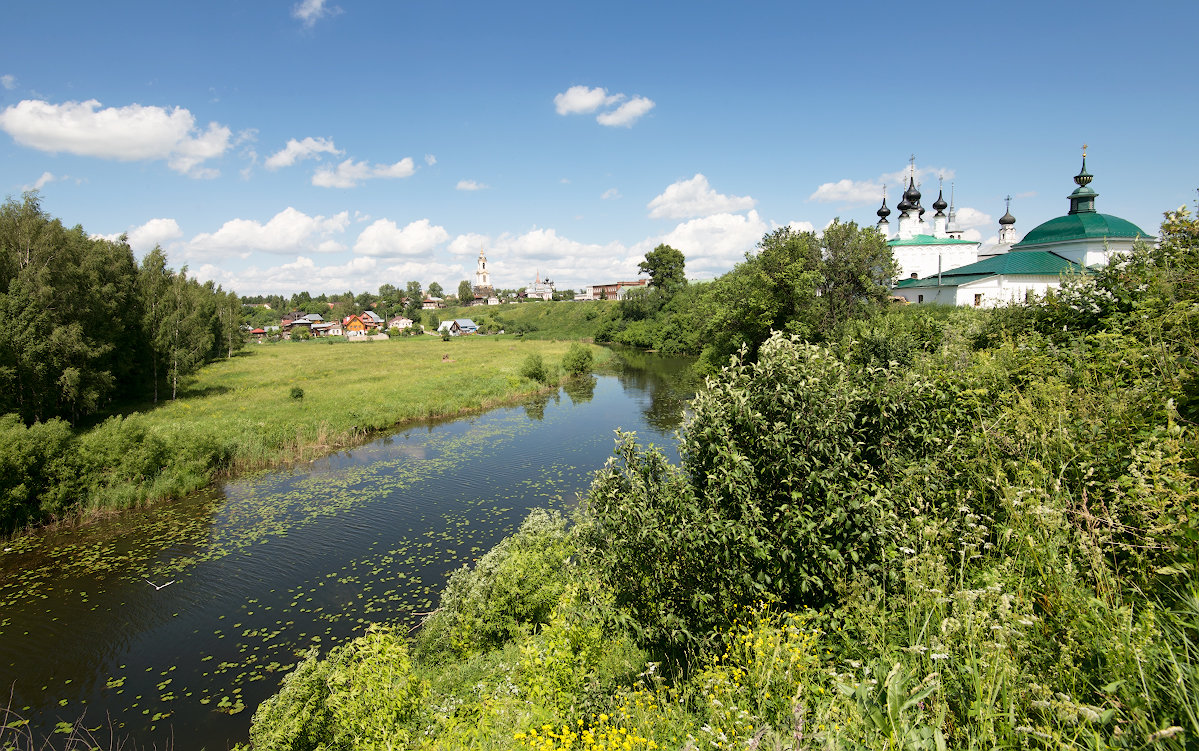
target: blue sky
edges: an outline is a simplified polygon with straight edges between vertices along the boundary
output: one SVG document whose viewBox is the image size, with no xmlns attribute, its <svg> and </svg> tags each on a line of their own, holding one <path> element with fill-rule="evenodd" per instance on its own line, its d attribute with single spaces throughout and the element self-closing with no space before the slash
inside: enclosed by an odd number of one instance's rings
<svg viewBox="0 0 1199 751">
<path fill-rule="evenodd" d="M 731 268 L 768 230 L 787 224 L 819 230 L 835 217 L 873 224 L 883 182 L 894 206 L 911 153 L 930 204 L 940 175 L 953 182 L 961 220 L 979 240 L 993 239 L 1009 193 L 1021 233 L 1065 211 L 1084 142 L 1100 209 L 1155 232 L 1163 210 L 1195 202 L 1199 178 L 1198 2 L 976 2 L 957 4 L 746 2 L 629 3 L 374 2 L 342 0 L 175 3 L 118 1 L 8 4 L 0 60 L 0 193 L 13 196 L 38 186 L 45 210 L 96 235 L 127 234 L 139 256 L 158 242 L 177 266 L 245 294 L 376 290 L 382 283 L 437 282 L 450 289 L 471 275 L 482 247 L 497 287 L 524 286 L 539 272 L 565 287 L 635 278 L 638 260 L 661 241 L 683 250 L 691 278 L 710 278 Z"/>
</svg>

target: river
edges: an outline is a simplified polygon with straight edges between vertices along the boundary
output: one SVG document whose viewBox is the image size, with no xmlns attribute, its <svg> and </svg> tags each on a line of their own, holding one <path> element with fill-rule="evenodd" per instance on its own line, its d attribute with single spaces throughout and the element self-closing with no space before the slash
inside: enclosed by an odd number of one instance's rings
<svg viewBox="0 0 1199 751">
<path fill-rule="evenodd" d="M 460 419 L 418 425 L 305 465 L 245 477 L 181 501 L 137 511 L 74 530 L 49 532 L 8 542 L 0 553 L 0 685 L 9 711 L 0 726 L 23 717 L 29 725 L 0 731 L 0 747 L 24 732 L 66 740 L 72 724 L 93 734 L 101 746 L 114 746 L 111 733 L 145 747 L 224 749 L 246 739 L 253 709 L 275 690 L 302 653 L 316 646 L 323 653 L 377 621 L 416 624 L 417 614 L 434 608 L 447 573 L 474 560 L 518 526 L 531 507 L 570 509 L 613 449 L 615 428 L 637 431 L 640 441 L 674 448 L 673 434 L 693 387 L 684 361 L 628 353 L 616 375 L 597 375 L 523 403 Z"/>
</svg>

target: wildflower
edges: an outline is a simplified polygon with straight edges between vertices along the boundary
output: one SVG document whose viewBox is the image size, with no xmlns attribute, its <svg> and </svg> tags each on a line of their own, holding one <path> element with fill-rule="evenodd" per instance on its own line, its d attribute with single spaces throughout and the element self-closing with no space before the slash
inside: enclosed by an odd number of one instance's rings
<svg viewBox="0 0 1199 751">
<path fill-rule="evenodd" d="M 930 659 L 935 660 L 941 660 L 948 659 L 949 655 L 945 653 L 934 653 L 930 655 Z"/>
</svg>

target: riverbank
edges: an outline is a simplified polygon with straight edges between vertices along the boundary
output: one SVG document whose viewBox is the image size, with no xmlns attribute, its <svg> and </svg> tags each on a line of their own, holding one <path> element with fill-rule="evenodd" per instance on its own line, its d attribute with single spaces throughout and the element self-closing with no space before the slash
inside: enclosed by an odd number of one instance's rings
<svg viewBox="0 0 1199 751">
<path fill-rule="evenodd" d="M 524 341 L 511 337 L 464 337 L 445 342 L 428 336 L 354 345 L 316 341 L 250 345 L 245 352 L 202 369 L 174 401 L 150 405 L 108 419 L 86 430 L 74 431 L 58 420 L 27 427 L 11 420 L 0 426 L 8 445 L 20 447 L 0 461 L 0 472 L 12 490 L 0 502 L 0 530 L 61 519 L 88 519 L 115 510 L 181 496 L 221 479 L 256 469 L 308 461 L 362 441 L 368 435 L 419 420 L 454 416 L 516 400 L 544 389 L 546 385 L 520 375 L 524 358 L 536 353 L 555 368 L 570 346 L 564 341 Z"/>
</svg>

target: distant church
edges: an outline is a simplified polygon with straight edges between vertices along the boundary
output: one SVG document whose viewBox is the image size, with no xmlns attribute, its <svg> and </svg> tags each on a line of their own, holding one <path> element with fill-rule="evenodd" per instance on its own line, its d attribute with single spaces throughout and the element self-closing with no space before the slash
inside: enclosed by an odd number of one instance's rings
<svg viewBox="0 0 1199 751">
<path fill-rule="evenodd" d="M 1060 287 L 1062 275 L 1087 273 L 1088 268 L 1104 264 L 1114 255 L 1129 253 L 1137 239 L 1151 241 L 1155 238 L 1125 219 L 1095 211 L 1096 192 L 1089 186 L 1094 177 L 1087 171 L 1085 147 L 1081 171 L 1073 178 L 1078 187 L 1069 196 L 1070 208 L 1067 214 L 1040 224 L 1017 243 L 1009 196 L 1006 213 L 999 220 L 998 244 L 982 249 L 981 243 L 964 241 L 955 225 L 953 209 L 945 216 L 946 205 L 941 194 L 933 205 L 935 212 L 931 233 L 925 235 L 920 193 L 912 177 L 899 205 L 899 232 L 891 237 L 887 218 L 891 213 L 884 198 L 877 228 L 886 237 L 902 272 L 891 293 L 912 303 L 932 303 L 989 307 L 1022 301 L 1030 295 L 1042 296 L 1051 289 Z"/>
<path fill-rule="evenodd" d="M 490 276 L 487 266 L 487 259 L 481 247 L 477 262 L 474 284 L 472 288 L 474 298 L 473 305 L 496 305 L 500 302 L 490 281 Z"/>
</svg>

